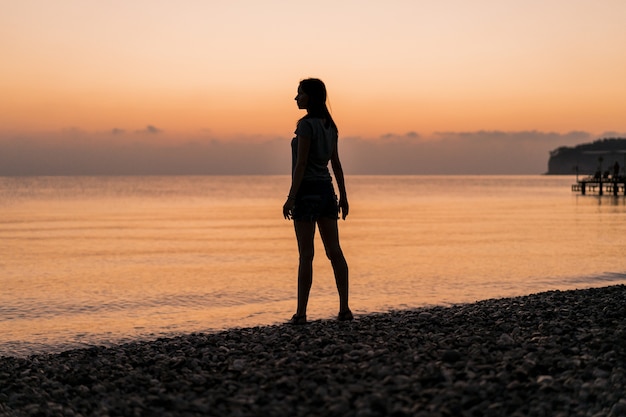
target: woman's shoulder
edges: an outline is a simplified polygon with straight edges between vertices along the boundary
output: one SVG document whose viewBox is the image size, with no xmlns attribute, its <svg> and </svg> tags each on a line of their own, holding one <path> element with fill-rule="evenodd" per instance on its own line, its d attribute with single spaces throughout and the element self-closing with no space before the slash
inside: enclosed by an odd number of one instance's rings
<svg viewBox="0 0 626 417">
<path fill-rule="evenodd" d="M 336 128 L 328 123 L 326 119 L 318 117 L 309 117 L 305 116 L 298 121 L 297 127 L 295 133 L 298 134 L 303 134 L 306 136 L 311 136 L 315 131 L 317 135 L 327 135 L 336 136 L 337 134 Z"/>
<path fill-rule="evenodd" d="M 319 119 L 306 116 L 298 120 L 297 124 L 296 133 L 299 134 L 310 134 L 319 124 Z"/>
<path fill-rule="evenodd" d="M 298 125 L 305 124 L 311 126 L 320 126 L 324 128 L 326 128 L 328 124 L 326 118 L 310 116 L 305 116 L 298 121 Z"/>
<path fill-rule="evenodd" d="M 301 129 L 307 125 L 310 126 L 310 125 L 305 118 L 302 118 L 298 120 L 296 126 L 296 132 Z"/>
</svg>

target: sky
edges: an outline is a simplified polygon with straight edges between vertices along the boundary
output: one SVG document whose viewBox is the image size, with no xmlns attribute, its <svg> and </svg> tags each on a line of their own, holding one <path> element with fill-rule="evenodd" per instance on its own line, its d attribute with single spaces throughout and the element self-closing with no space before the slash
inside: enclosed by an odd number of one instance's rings
<svg viewBox="0 0 626 417">
<path fill-rule="evenodd" d="M 129 174 L 289 174 L 290 142 L 297 119 L 303 115 L 293 100 L 300 79 L 317 76 L 326 82 L 331 110 L 340 130 L 340 153 L 347 174 L 532 174 L 545 172 L 550 150 L 560 146 L 570 146 L 604 137 L 626 136 L 626 53 L 625 0 L 380 0 L 321 0 L 316 2 L 293 0 L 177 0 L 55 0 L 0 0 L 0 175 Z"/>
</svg>

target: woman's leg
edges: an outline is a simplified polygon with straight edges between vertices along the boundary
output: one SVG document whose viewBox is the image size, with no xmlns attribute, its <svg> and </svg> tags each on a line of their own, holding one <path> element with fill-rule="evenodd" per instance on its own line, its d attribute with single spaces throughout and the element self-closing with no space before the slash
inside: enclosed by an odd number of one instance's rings
<svg viewBox="0 0 626 417">
<path fill-rule="evenodd" d="M 325 247 L 326 254 L 331 262 L 335 276 L 336 284 L 339 296 L 340 306 L 339 310 L 341 314 L 350 310 L 348 301 L 349 295 L 349 289 L 348 266 L 340 246 L 339 239 L 337 220 L 328 218 L 319 218 L 318 223 L 321 237 Z"/>
<path fill-rule="evenodd" d="M 294 221 L 294 226 L 297 239 L 299 254 L 298 283 L 298 298 L 296 315 L 300 317 L 306 316 L 309 295 L 312 284 L 312 266 L 314 255 L 314 242 L 315 228 L 316 224 L 314 222 L 300 221 Z"/>
</svg>

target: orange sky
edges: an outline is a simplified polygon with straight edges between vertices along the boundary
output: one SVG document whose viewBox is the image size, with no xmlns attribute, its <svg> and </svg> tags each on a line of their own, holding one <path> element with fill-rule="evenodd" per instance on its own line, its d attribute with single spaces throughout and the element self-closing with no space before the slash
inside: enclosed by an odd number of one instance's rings
<svg viewBox="0 0 626 417">
<path fill-rule="evenodd" d="M 105 2 L 24 0 L 3 3 L 0 15 L 0 92 L 0 132 L 46 132 L 74 128 L 90 132 L 135 131 L 151 125 L 173 136 L 195 137 L 207 133 L 219 138 L 289 136 L 300 113 L 293 102 L 298 80 L 306 76 L 318 76 L 327 82 L 333 113 L 343 134 L 374 138 L 388 133 L 497 130 L 508 131 L 531 130 L 565 132 L 580 130 L 592 132 L 626 131 L 626 59 L 625 2 L 621 0 L 441 1 L 320 1 L 315 3 L 286 0 L 183 1 L 115 0 Z"/>
</svg>

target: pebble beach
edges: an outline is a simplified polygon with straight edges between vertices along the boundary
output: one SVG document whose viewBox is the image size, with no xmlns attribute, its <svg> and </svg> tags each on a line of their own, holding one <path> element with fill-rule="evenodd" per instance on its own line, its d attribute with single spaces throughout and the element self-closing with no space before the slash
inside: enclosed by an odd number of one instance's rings
<svg viewBox="0 0 626 417">
<path fill-rule="evenodd" d="M 401 416 L 626 416 L 626 285 L 607 287 L 568 291 L 553 291 L 513 298 L 485 300 L 470 304 L 409 310 L 359 316 L 353 321 L 318 320 L 303 326 L 279 325 L 232 329 L 218 333 L 189 335 L 110 347 L 96 347 L 22 358 L 0 357 L 0 416 L 352 416 L 356 417 Z"/>
</svg>

